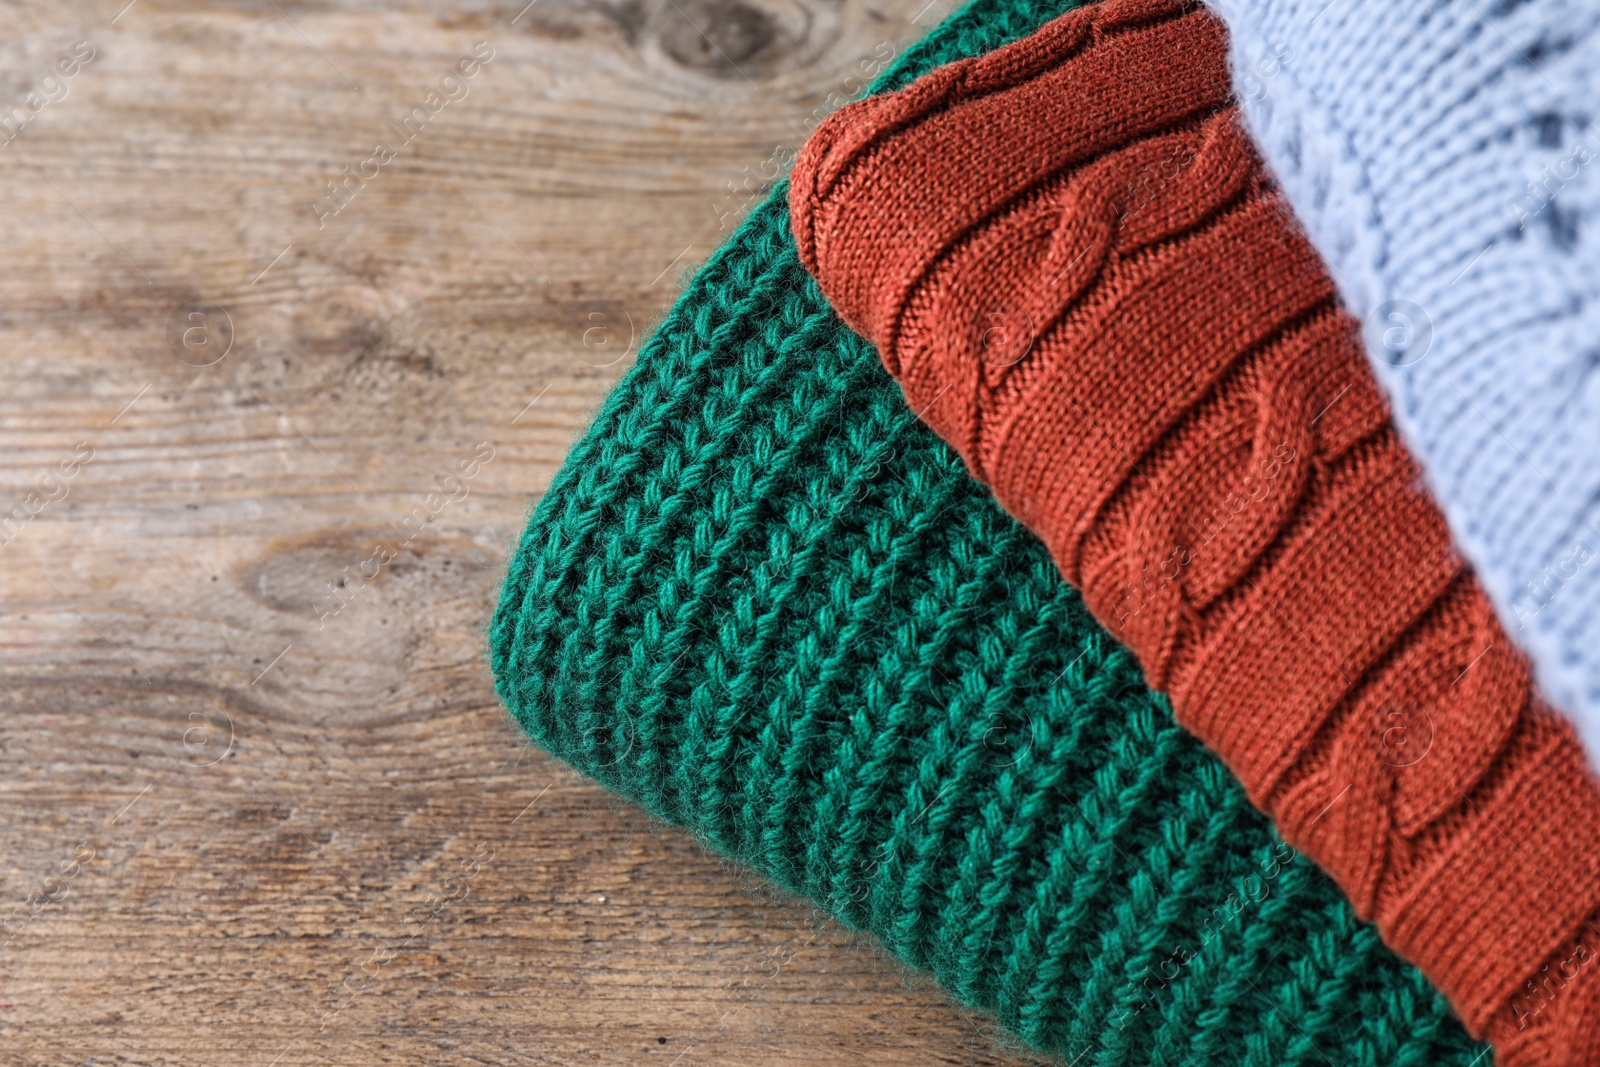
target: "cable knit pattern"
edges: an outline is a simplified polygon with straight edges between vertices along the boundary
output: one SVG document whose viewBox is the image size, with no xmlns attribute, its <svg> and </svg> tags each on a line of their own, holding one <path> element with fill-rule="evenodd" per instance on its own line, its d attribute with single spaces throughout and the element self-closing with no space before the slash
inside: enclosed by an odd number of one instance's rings
<svg viewBox="0 0 1600 1067">
<path fill-rule="evenodd" d="M 1367 347 L 1405 438 L 1424 468 L 1453 531 L 1487 587 L 1511 636 L 1532 653 L 1541 689 L 1578 724 L 1593 766 L 1600 767 L 1600 298 L 1600 130 L 1600 5 L 1576 0 L 1212 0 L 1231 28 L 1234 74 L 1249 129 L 1353 313 L 1366 323 Z"/>
<path fill-rule="evenodd" d="M 1491 1040 L 1503 1064 L 1600 1064 L 1600 979 L 1576 966 L 1558 992 L 1530 1001 L 1527 990 L 1593 940 L 1600 897 L 1600 792 L 1569 724 L 1543 704 L 1400 442 L 1360 345 L 1359 329 L 1256 158 L 1231 99 L 1223 25 L 1206 10 L 1170 0 L 1112 0 L 1065 16 L 999 53 L 945 67 L 899 93 L 853 105 L 831 118 L 803 150 L 789 195 L 799 253 L 843 318 L 875 342 L 913 407 L 1043 542 L 1099 620 L 1137 654 L 1151 686 L 1169 692 L 1179 720 L 1222 757 L 1287 838 L 1333 874 L 1359 913 L 1444 990 L 1471 1031 Z"/>
</svg>

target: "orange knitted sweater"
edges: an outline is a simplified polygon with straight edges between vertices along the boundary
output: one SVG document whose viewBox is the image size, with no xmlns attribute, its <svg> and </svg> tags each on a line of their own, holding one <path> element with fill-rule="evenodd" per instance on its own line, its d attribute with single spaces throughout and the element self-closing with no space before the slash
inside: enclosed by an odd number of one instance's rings
<svg viewBox="0 0 1600 1067">
<path fill-rule="evenodd" d="M 1224 28 L 1212 14 L 1177 0 L 1109 0 L 1065 15 L 1018 44 L 937 70 L 899 93 L 861 101 L 832 116 L 804 149 L 790 184 L 791 219 L 802 258 L 845 321 L 874 342 L 917 413 L 956 449 L 1006 508 L 1039 535 L 1102 623 L 1137 654 L 1152 686 L 1168 692 L 1179 720 L 1224 760 L 1289 841 L 1316 859 L 1394 949 L 1420 967 L 1450 999 L 1471 1033 L 1494 1043 L 1501 1064 L 1600 1064 L 1600 793 L 1569 726 L 1541 701 L 1398 438 L 1350 317 L 1253 151 L 1231 100 Z"/>
</svg>

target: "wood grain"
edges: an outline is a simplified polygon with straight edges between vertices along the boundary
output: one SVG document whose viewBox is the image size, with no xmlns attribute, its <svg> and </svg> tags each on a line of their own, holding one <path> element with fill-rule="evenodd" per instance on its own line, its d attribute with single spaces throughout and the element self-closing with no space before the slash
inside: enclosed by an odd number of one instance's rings
<svg viewBox="0 0 1600 1067">
<path fill-rule="evenodd" d="M 711 252 L 820 110 L 949 10 L 920 0 L 605 0 L 406 1 L 0 3 L 0 233 L 0 824 L 0 1062 L 295 1067 L 305 1064 L 1017 1064 L 987 1024 L 796 901 L 781 897 L 522 743 L 493 696 L 480 635 L 522 518 L 686 272 Z M 379 542 L 400 547 L 375 573 L 359 573 Z"/>
</svg>

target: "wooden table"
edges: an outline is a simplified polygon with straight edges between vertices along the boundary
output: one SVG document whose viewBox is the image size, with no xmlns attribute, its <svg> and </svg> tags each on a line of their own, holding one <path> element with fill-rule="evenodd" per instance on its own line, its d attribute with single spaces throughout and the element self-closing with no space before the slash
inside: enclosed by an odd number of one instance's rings
<svg viewBox="0 0 1600 1067">
<path fill-rule="evenodd" d="M 0 154 L 5 258 L 0 270 L 0 814 L 0 1063 L 246 1065 L 1019 1063 L 981 1017 L 960 1011 L 882 954 L 522 744 L 496 700 L 483 659 L 482 630 L 522 517 L 685 274 L 722 240 L 767 175 L 774 147 L 797 144 L 828 100 L 945 15 L 950 0 L 725 0 L 390 0 L 92 0 L 71 4 L 5 3 L 0 57 Z M 352 576 L 376 541 L 408 533 L 402 554 L 368 582 Z"/>
</svg>

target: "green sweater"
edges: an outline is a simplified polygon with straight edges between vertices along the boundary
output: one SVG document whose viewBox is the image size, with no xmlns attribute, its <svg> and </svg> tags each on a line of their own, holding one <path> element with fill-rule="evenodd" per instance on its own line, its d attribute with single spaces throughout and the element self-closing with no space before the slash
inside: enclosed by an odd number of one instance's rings
<svg viewBox="0 0 1600 1067">
<path fill-rule="evenodd" d="M 1469 1040 L 1442 997 L 1354 915 L 1332 882 L 1280 839 L 1220 763 L 1176 725 L 1163 697 L 1147 689 L 1131 656 L 1097 626 L 1037 541 L 1009 517 L 909 409 L 869 345 L 838 322 L 797 259 L 780 186 L 694 279 L 605 404 L 536 508 L 511 564 L 490 636 L 499 694 L 536 743 L 605 785 L 882 942 L 1031 1044 L 1079 1065 L 1475 1064 L 1484 1049 Z M 895 89 L 940 63 L 984 51 L 1030 32 L 1065 7 L 1031 0 L 977 0 L 904 56 L 873 89 Z"/>
</svg>

